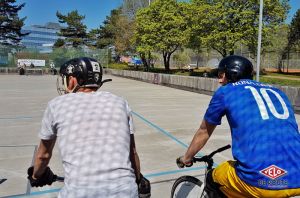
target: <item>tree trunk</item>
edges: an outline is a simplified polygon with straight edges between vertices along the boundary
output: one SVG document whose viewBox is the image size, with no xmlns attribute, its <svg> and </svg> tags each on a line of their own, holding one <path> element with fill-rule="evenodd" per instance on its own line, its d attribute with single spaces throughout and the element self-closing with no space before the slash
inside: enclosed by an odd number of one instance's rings
<svg viewBox="0 0 300 198">
<path fill-rule="evenodd" d="M 148 52 L 147 64 L 148 66 L 147 71 L 150 69 L 151 65 L 151 53 L 149 50 Z"/>
<path fill-rule="evenodd" d="M 288 73 L 289 64 L 290 54 L 290 50 L 288 50 L 287 57 L 287 62 L 286 73 Z"/>
<path fill-rule="evenodd" d="M 173 53 L 177 50 L 178 46 L 177 46 L 171 51 L 167 52 L 163 52 L 164 63 L 165 69 L 166 71 L 170 71 L 170 60 L 172 53 Z"/>
<path fill-rule="evenodd" d="M 170 71 L 170 57 L 168 52 L 163 52 L 163 54 L 164 66 L 166 71 Z"/>
<path fill-rule="evenodd" d="M 149 71 L 149 66 L 146 58 L 145 53 L 140 53 L 140 56 L 143 63 L 144 67 L 146 71 Z"/>
</svg>

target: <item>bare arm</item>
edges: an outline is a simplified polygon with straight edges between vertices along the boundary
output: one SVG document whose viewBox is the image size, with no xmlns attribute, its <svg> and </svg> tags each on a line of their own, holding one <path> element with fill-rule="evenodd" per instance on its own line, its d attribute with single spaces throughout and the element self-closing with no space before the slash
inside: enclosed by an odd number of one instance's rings
<svg viewBox="0 0 300 198">
<path fill-rule="evenodd" d="M 138 180 L 140 180 L 140 162 L 139 157 L 136 150 L 134 136 L 132 133 L 130 136 L 130 158 L 132 166 L 133 170 L 134 169 L 137 181 Z"/>
<path fill-rule="evenodd" d="M 41 140 L 36 155 L 34 163 L 34 167 L 33 178 L 35 179 L 40 177 L 44 172 L 50 160 L 52 155 L 52 151 L 55 144 L 56 138 L 49 140 Z"/>
<path fill-rule="evenodd" d="M 211 124 L 204 120 L 203 120 L 199 128 L 195 134 L 191 143 L 187 151 L 182 159 L 183 163 L 187 164 L 192 161 L 192 159 L 203 147 L 206 143 L 213 132 L 216 126 Z"/>
</svg>

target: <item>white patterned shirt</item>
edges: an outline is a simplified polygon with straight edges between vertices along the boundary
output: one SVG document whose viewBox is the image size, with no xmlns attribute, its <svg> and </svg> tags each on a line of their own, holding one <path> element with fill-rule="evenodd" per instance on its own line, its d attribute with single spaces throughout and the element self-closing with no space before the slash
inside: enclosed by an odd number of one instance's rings
<svg viewBox="0 0 300 198">
<path fill-rule="evenodd" d="M 48 140 L 57 137 L 57 141 L 63 163 L 65 175 L 65 184 L 59 194 L 59 197 L 82 198 L 80 197 L 127 198 L 138 197 L 134 171 L 132 168 L 129 156 L 130 150 L 130 134 L 133 134 L 133 125 L 131 111 L 126 100 L 109 92 L 100 91 L 96 92 L 85 93 L 81 92 L 68 94 L 56 97 L 48 103 L 42 122 L 42 127 L 38 137 L 44 140 Z"/>
</svg>

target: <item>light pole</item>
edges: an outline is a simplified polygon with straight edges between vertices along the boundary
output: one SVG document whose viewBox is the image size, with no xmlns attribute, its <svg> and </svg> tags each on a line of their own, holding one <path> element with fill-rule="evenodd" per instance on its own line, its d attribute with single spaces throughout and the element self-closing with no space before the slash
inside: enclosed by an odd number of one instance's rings
<svg viewBox="0 0 300 198">
<path fill-rule="evenodd" d="M 259 81 L 260 66 L 260 62 L 261 48 L 262 32 L 262 26 L 263 10 L 263 0 L 260 0 L 260 4 L 259 21 L 258 39 L 257 56 L 257 61 L 256 76 L 256 80 Z"/>
</svg>

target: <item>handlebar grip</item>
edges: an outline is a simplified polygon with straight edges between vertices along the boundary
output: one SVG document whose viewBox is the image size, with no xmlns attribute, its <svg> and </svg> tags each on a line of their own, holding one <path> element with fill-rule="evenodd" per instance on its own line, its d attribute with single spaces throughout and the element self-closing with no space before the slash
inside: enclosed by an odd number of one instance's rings
<svg viewBox="0 0 300 198">
<path fill-rule="evenodd" d="M 179 156 L 176 160 L 176 163 L 179 168 L 184 168 L 185 164 L 181 162 L 180 158 Z"/>
<path fill-rule="evenodd" d="M 56 174 L 53 180 L 53 182 L 57 182 L 56 181 L 60 182 L 64 182 L 64 177 L 58 176 Z"/>
<path fill-rule="evenodd" d="M 185 164 L 179 159 L 182 157 L 180 157 L 176 159 L 176 163 L 179 168 L 189 167 L 193 166 L 193 162 L 192 160 L 189 164 Z"/>
<path fill-rule="evenodd" d="M 106 79 L 101 82 L 103 85 L 104 83 L 112 81 L 112 79 Z"/>
<path fill-rule="evenodd" d="M 191 161 L 190 164 L 185 164 L 186 167 L 189 167 L 193 166 L 193 161 Z"/>
<path fill-rule="evenodd" d="M 230 146 L 229 144 L 225 146 L 218 149 L 217 152 L 222 152 L 223 151 L 231 148 L 231 144 Z"/>
</svg>

